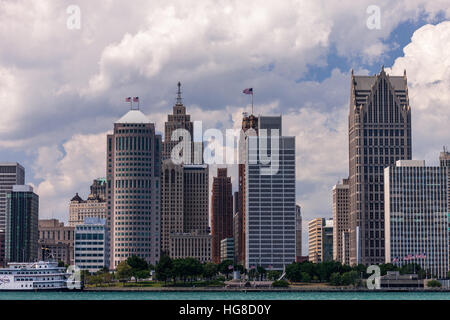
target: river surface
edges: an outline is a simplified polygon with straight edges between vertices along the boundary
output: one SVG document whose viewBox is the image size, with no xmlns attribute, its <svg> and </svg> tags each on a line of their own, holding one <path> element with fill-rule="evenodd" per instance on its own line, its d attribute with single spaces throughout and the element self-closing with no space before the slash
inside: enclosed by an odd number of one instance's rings
<svg viewBox="0 0 450 320">
<path fill-rule="evenodd" d="M 101 292 L 85 291 L 83 292 L 0 292 L 0 300 L 450 300 L 450 292 L 238 292 L 151 292 L 138 292 L 134 291 L 128 292 Z"/>
</svg>

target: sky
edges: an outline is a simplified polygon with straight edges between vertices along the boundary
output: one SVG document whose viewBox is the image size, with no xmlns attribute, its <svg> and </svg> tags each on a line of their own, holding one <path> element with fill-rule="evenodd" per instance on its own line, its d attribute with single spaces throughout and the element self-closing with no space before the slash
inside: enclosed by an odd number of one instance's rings
<svg viewBox="0 0 450 320">
<path fill-rule="evenodd" d="M 40 218 L 57 218 L 67 223 L 69 201 L 76 192 L 86 198 L 93 179 L 105 176 L 106 150 L 106 133 L 112 130 L 114 122 L 129 110 L 124 97 L 140 96 L 140 107 L 160 133 L 175 101 L 178 80 L 182 82 L 183 100 L 193 120 L 203 121 L 203 127 L 223 130 L 240 127 L 242 112 L 251 110 L 249 97 L 241 93 L 244 88 L 254 87 L 254 114 L 283 116 L 283 134 L 296 137 L 296 154 L 297 202 L 303 207 L 303 250 L 306 255 L 306 224 L 314 217 L 332 217 L 331 192 L 333 185 L 348 175 L 348 116 L 351 68 L 359 75 L 380 73 L 382 64 L 390 75 L 402 75 L 406 69 L 413 126 L 413 158 L 426 160 L 428 164 L 435 164 L 442 147 L 450 144 L 450 0 L 409 0 L 387 1 L 319 0 L 251 1 L 216 0 L 150 1 L 142 0 L 62 1 L 0 0 L 0 161 L 20 162 L 26 168 L 26 180 L 40 197 Z M 236 182 L 236 166 L 230 166 L 231 181 Z"/>
</svg>

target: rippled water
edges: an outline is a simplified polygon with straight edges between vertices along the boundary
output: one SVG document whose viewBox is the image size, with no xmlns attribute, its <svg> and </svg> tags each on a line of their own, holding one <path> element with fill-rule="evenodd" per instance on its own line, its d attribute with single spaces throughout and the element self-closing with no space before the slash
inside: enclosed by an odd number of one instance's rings
<svg viewBox="0 0 450 320">
<path fill-rule="evenodd" d="M 91 292 L 86 291 L 82 292 L 0 292 L 0 300 L 450 300 L 450 292 L 246 292 L 142 292 Z"/>
</svg>

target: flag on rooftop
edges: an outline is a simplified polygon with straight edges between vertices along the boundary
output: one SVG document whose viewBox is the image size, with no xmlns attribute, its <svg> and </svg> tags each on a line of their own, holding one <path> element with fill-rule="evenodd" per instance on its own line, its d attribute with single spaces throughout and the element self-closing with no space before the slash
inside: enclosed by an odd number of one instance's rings
<svg viewBox="0 0 450 320">
<path fill-rule="evenodd" d="M 253 94 L 253 88 L 246 88 L 248 89 L 244 89 L 243 92 L 245 94 Z"/>
<path fill-rule="evenodd" d="M 125 102 L 131 102 L 131 97 L 127 97 L 125 100 Z"/>
</svg>

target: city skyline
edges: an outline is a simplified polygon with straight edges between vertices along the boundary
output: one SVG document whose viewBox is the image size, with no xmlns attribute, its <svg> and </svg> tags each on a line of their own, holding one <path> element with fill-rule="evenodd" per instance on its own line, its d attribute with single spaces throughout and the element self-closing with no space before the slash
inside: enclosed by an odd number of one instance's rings
<svg viewBox="0 0 450 320">
<path fill-rule="evenodd" d="M 105 176 L 105 137 L 114 122 L 129 110 L 122 98 L 132 95 L 141 97 L 140 108 L 155 126 L 157 134 L 164 134 L 164 122 L 176 98 L 176 83 L 183 82 L 183 97 L 192 119 L 223 130 L 240 127 L 242 111 L 251 111 L 250 100 L 240 92 L 245 88 L 253 86 L 255 115 L 271 115 L 282 114 L 288 135 L 297 136 L 296 166 L 297 202 L 302 205 L 305 236 L 305 222 L 315 217 L 332 217 L 330 190 L 337 181 L 348 176 L 347 123 L 350 68 L 360 75 L 377 73 L 383 63 L 388 74 L 400 75 L 407 69 L 413 130 L 413 159 L 425 159 L 430 164 L 437 164 L 436 155 L 449 140 L 448 129 L 450 95 L 443 93 L 435 100 L 436 94 L 449 86 L 449 78 L 444 71 L 448 61 L 444 59 L 450 37 L 449 9 L 440 11 L 423 1 L 414 1 L 415 5 L 423 4 L 417 13 L 414 5 L 408 6 L 402 1 L 391 11 L 388 4 L 382 4 L 382 29 L 370 31 L 366 25 L 368 0 L 358 4 L 342 1 L 345 14 L 333 3 L 325 13 L 313 4 L 300 8 L 293 4 L 288 25 L 280 23 L 279 16 L 288 12 L 274 4 L 274 10 L 268 13 L 267 8 L 255 7 L 251 15 L 234 7 L 213 9 L 211 2 L 208 7 L 211 20 L 225 18 L 230 23 L 222 29 L 199 25 L 195 20 L 206 13 L 199 5 L 157 4 L 153 8 L 143 2 L 129 8 L 132 18 L 124 26 L 96 28 L 102 16 L 86 1 L 80 1 L 82 24 L 80 30 L 65 30 L 66 8 L 60 5 L 29 5 L 19 1 L 0 12 L 4 25 L 19 30 L 21 42 L 10 43 L 6 35 L 0 38 L 10 50 L 0 55 L 1 102 L 6 108 L 0 123 L 0 158 L 3 162 L 16 161 L 27 169 L 27 181 L 40 196 L 41 218 L 56 218 L 68 223 L 68 202 L 78 191 L 84 200 L 87 196 L 87 188 L 93 179 Z M 281 43 L 273 49 L 264 44 L 254 45 L 263 37 L 268 37 L 268 43 L 275 39 L 270 30 L 278 27 L 281 31 Z M 27 27 L 36 22 L 43 27 L 42 39 L 27 33 Z M 262 26 L 245 37 L 240 25 L 244 21 Z M 112 22 L 123 14 L 122 8 L 109 8 Z M 193 50 L 189 42 L 211 51 L 210 57 Z M 233 191 L 237 190 L 237 169 L 231 168 Z M 167 41 L 162 35 L 169 30 L 174 34 L 173 42 Z M 20 19 L 15 12 L 30 12 L 29 17 Z M 316 30 L 316 40 L 302 30 Z M 31 44 L 36 48 L 27 53 L 22 48 Z M 298 32 L 291 33 L 288 26 L 297 25 Z M 218 49 L 211 46 L 212 38 L 219 44 Z M 349 27 L 347 21 L 351 21 L 352 33 L 347 32 Z M 433 62 L 437 60 L 442 62 L 438 69 Z M 226 42 L 237 31 L 239 36 Z M 182 29 L 188 23 L 192 31 Z M 160 47 L 154 54 L 149 48 Z M 200 35 L 196 41 L 191 33 Z"/>
</svg>

